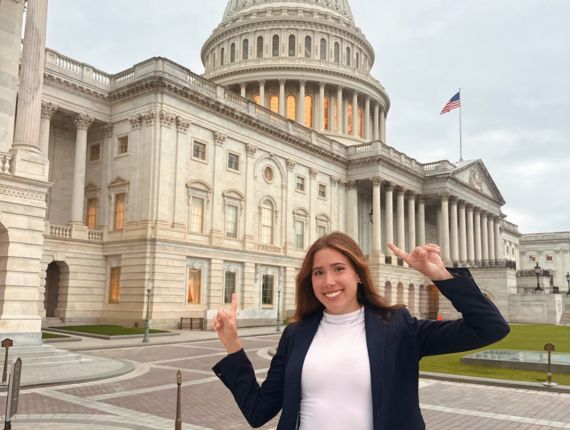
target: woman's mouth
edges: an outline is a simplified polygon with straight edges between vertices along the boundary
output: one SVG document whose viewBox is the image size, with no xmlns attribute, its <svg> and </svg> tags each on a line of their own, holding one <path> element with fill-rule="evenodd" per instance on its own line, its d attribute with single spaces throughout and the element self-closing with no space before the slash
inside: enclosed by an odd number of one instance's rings
<svg viewBox="0 0 570 430">
<path fill-rule="evenodd" d="M 334 290 L 336 291 L 332 291 L 324 293 L 324 295 L 328 298 L 333 298 L 341 294 L 342 290 Z"/>
</svg>

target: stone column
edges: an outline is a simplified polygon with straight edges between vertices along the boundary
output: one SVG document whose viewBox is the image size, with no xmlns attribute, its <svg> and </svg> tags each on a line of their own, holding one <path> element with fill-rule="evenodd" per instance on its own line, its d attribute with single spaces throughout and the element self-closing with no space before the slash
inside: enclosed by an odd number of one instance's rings
<svg viewBox="0 0 570 430">
<path fill-rule="evenodd" d="M 104 138 L 101 154 L 102 154 L 101 160 L 101 182 L 100 186 L 101 192 L 101 197 L 99 203 L 99 213 L 97 215 L 97 225 L 100 226 L 107 224 L 107 220 L 111 219 L 109 211 L 109 191 L 108 187 L 112 178 L 110 176 L 112 172 L 111 167 L 113 156 L 113 141 L 114 129 L 113 124 L 108 124 L 103 128 Z"/>
<path fill-rule="evenodd" d="M 465 202 L 461 201 L 459 204 L 459 259 L 463 262 L 467 261 L 467 234 L 466 211 Z"/>
<path fill-rule="evenodd" d="M 336 130 L 339 134 L 344 133 L 343 120 L 344 117 L 343 112 L 343 88 L 339 86 L 337 89 L 337 101 L 336 99 L 337 105 L 337 130 Z"/>
<path fill-rule="evenodd" d="M 299 92 L 298 109 L 298 123 L 304 125 L 305 123 L 304 119 L 305 115 L 305 91 L 306 81 L 302 80 L 300 82 L 299 80 L 300 88 Z"/>
<path fill-rule="evenodd" d="M 21 41 L 24 1 L 22 0 L 4 1 L 0 2 L 0 42 L 0 76 L 3 76 L 0 80 L 0 153 L 9 153 L 14 139 L 14 121 L 16 108 L 20 53 L 21 53 Z M 2 172 L 2 166 L 0 162 L 0 172 Z"/>
<path fill-rule="evenodd" d="M 366 141 L 370 141 L 370 110 L 371 104 L 370 106 L 371 101 L 369 96 L 366 96 L 365 103 L 364 120 L 363 118 L 364 125 L 363 123 L 364 131 L 364 138 Z"/>
<path fill-rule="evenodd" d="M 401 249 L 406 251 L 405 226 L 405 190 L 400 187 L 397 194 L 397 246 Z"/>
<path fill-rule="evenodd" d="M 420 245 L 425 245 L 426 241 L 425 228 L 425 201 L 421 196 L 418 201 L 418 240 Z M 418 292 L 419 295 L 419 289 Z"/>
<path fill-rule="evenodd" d="M 281 116 L 285 116 L 285 81 L 286 80 L 283 79 L 279 80 L 279 113 Z"/>
<path fill-rule="evenodd" d="M 373 140 L 379 140 L 380 132 L 379 115 L 380 107 L 377 101 L 374 105 L 374 111 L 373 132 Z"/>
<path fill-rule="evenodd" d="M 450 202 L 450 239 L 451 261 L 459 261 L 458 225 L 457 199 L 453 198 Z"/>
<path fill-rule="evenodd" d="M 58 108 L 57 106 L 51 103 L 42 102 L 41 109 L 40 136 L 40 149 L 41 153 L 45 160 L 49 159 L 48 158 L 49 142 L 50 132 L 51 118 Z"/>
<path fill-rule="evenodd" d="M 324 128 L 325 122 L 325 105 L 324 101 L 325 97 L 325 83 L 320 81 L 319 86 L 319 109 L 318 122 L 319 120 L 318 128 L 321 132 L 324 131 L 325 127 Z"/>
<path fill-rule="evenodd" d="M 489 214 L 488 219 L 488 245 L 489 259 L 494 261 L 496 259 L 495 250 L 495 227 L 494 216 L 491 214 Z"/>
<path fill-rule="evenodd" d="M 481 214 L 481 224 L 482 252 L 482 258 L 485 262 L 489 260 L 488 233 L 488 226 L 487 213 L 483 212 Z"/>
<path fill-rule="evenodd" d="M 475 261 L 482 261 L 482 243 L 481 220 L 481 213 L 478 208 L 474 208 L 474 235 Z"/>
<path fill-rule="evenodd" d="M 381 238 L 381 185 L 382 181 L 380 177 L 372 177 L 373 191 L 373 202 L 372 206 L 373 210 L 373 228 L 372 247 L 372 251 L 376 253 L 382 253 Z"/>
<path fill-rule="evenodd" d="M 257 241 L 257 234 L 255 221 L 257 208 L 253 198 L 245 198 L 245 211 L 244 215 L 245 219 L 244 249 L 254 249 Z M 257 146 L 249 143 L 246 147 L 247 154 L 246 161 L 246 168 L 245 187 L 247 196 L 252 196 L 255 188 L 254 175 L 255 157 L 257 150 Z M 287 173 L 286 172 L 287 195 L 287 201 L 292 193 L 290 190 L 294 189 L 295 183 L 294 175 L 292 173 L 296 163 L 292 160 L 286 159 Z M 286 229 L 283 241 L 286 247 L 291 243 L 288 233 L 288 229 Z"/>
<path fill-rule="evenodd" d="M 503 249 L 504 249 L 502 241 L 501 234 L 500 222 L 501 218 L 496 216 L 494 225 L 495 227 L 494 233 L 495 237 L 495 255 L 496 259 L 500 259 L 499 260 L 504 258 L 504 253 Z"/>
<path fill-rule="evenodd" d="M 242 82 L 240 84 L 240 93 L 241 97 L 246 97 L 246 91 L 247 87 L 246 83 Z"/>
<path fill-rule="evenodd" d="M 352 126 L 353 130 L 352 136 L 355 137 L 359 137 L 358 132 L 358 93 L 355 91 L 353 91 L 352 110 L 353 113 L 352 118 Z"/>
<path fill-rule="evenodd" d="M 347 234 L 351 236 L 355 241 L 358 241 L 358 200 L 357 185 L 356 181 L 349 181 L 347 184 L 348 195 L 347 200 Z"/>
<path fill-rule="evenodd" d="M 441 246 L 442 250 L 442 254 L 444 262 L 449 263 L 451 254 L 450 253 L 450 245 L 449 222 L 449 195 L 445 194 L 441 196 L 441 233 L 442 241 Z"/>
<path fill-rule="evenodd" d="M 408 248 L 408 252 L 411 252 L 416 246 L 416 222 L 415 195 L 411 192 L 408 197 L 408 244 L 409 242 Z"/>
<path fill-rule="evenodd" d="M 260 81 L 259 82 L 259 92 L 260 102 L 259 104 L 263 107 L 267 106 L 266 105 L 265 100 L 265 82 L 266 81 L 262 80 Z"/>
<path fill-rule="evenodd" d="M 475 252 L 474 233 L 474 229 L 473 206 L 469 204 L 467 207 L 467 260 L 471 262 L 475 260 Z"/>
<path fill-rule="evenodd" d="M 87 131 L 94 119 L 85 114 L 78 114 L 74 120 L 77 130 L 76 136 L 75 155 L 73 178 L 73 183 L 71 217 L 71 223 L 76 224 L 83 224 L 84 220 L 83 212 L 84 206 L 84 193 L 85 183 L 86 161 L 87 139 Z"/>
<path fill-rule="evenodd" d="M 386 243 L 394 243 L 393 236 L 394 229 L 393 222 L 393 186 L 389 183 L 385 188 L 385 208 L 386 230 Z M 392 255 L 392 252 L 388 249 L 385 250 L 388 255 Z"/>
<path fill-rule="evenodd" d="M 380 139 L 382 143 L 386 144 L 386 113 L 384 108 L 382 108 L 380 114 Z"/>
</svg>

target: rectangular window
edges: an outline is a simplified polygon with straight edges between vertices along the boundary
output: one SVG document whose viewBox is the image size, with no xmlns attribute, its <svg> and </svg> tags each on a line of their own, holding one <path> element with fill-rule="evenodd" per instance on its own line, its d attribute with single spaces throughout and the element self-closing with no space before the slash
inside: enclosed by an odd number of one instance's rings
<svg viewBox="0 0 570 430">
<path fill-rule="evenodd" d="M 117 153 L 117 155 L 125 154 L 128 153 L 128 136 L 123 136 L 118 138 Z"/>
<path fill-rule="evenodd" d="M 237 238 L 237 223 L 238 207 L 234 205 L 226 205 L 226 237 L 231 238 Z"/>
<path fill-rule="evenodd" d="M 190 268 L 188 276 L 188 300 L 187 298 L 189 304 L 200 304 L 201 284 L 201 269 L 196 269 Z"/>
<path fill-rule="evenodd" d="M 326 235 L 326 227 L 322 225 L 319 225 L 318 228 L 318 236 L 321 237 Z"/>
<path fill-rule="evenodd" d="M 298 220 L 294 222 L 295 232 L 295 248 L 300 249 L 304 249 L 304 231 L 305 223 L 302 221 Z"/>
<path fill-rule="evenodd" d="M 118 304 L 120 297 L 120 287 L 121 267 L 112 267 L 110 273 L 109 292 L 108 303 L 113 304 Z"/>
<path fill-rule="evenodd" d="M 302 192 L 306 191 L 305 190 L 305 178 L 300 176 L 297 176 L 296 179 L 296 190 Z"/>
<path fill-rule="evenodd" d="M 93 230 L 96 228 L 97 218 L 97 206 L 98 200 L 94 198 L 87 200 L 87 226 L 89 230 Z"/>
<path fill-rule="evenodd" d="M 236 171 L 239 171 L 239 155 L 231 153 L 228 154 L 227 165 L 228 169 Z"/>
<path fill-rule="evenodd" d="M 273 211 L 268 207 L 262 207 L 261 212 L 261 244 L 273 244 Z"/>
<path fill-rule="evenodd" d="M 236 272 L 226 271 L 225 274 L 225 280 L 224 299 L 224 303 L 227 304 L 231 303 L 232 294 L 235 293 L 236 289 Z"/>
<path fill-rule="evenodd" d="M 553 261 L 553 256 L 551 255 L 547 255 L 546 257 L 546 261 L 551 262 Z"/>
<path fill-rule="evenodd" d="M 98 161 L 100 158 L 100 153 L 101 145 L 99 144 L 94 144 L 90 146 L 89 155 L 89 161 Z"/>
<path fill-rule="evenodd" d="M 274 276 L 266 274 L 262 276 L 262 305 L 267 305 L 269 306 L 273 305 Z"/>
<path fill-rule="evenodd" d="M 529 255 L 529 260 L 530 262 L 534 262 L 536 261 L 536 257 L 531 255 L 530 257 Z"/>
<path fill-rule="evenodd" d="M 124 230 L 125 212 L 125 197 L 126 197 L 125 193 L 119 193 L 115 195 L 114 219 L 113 226 L 114 230 Z"/>
<path fill-rule="evenodd" d="M 319 184 L 318 193 L 319 197 L 322 198 L 326 198 L 327 196 L 327 189 L 326 185 L 322 184 Z"/>
<path fill-rule="evenodd" d="M 197 197 L 192 196 L 191 210 L 190 231 L 196 233 L 203 233 L 204 209 L 205 203 L 204 199 Z"/>
<path fill-rule="evenodd" d="M 193 151 L 193 158 L 194 158 L 202 160 L 206 160 L 206 145 L 203 143 L 198 142 L 194 142 Z"/>
</svg>

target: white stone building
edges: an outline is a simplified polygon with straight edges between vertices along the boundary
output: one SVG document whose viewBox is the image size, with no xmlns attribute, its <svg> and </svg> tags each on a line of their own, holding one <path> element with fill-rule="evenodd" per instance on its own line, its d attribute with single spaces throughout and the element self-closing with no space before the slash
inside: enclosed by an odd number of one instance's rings
<svg viewBox="0 0 570 430">
<path fill-rule="evenodd" d="M 393 302 L 406 303 L 416 316 L 454 315 L 429 281 L 390 256 L 385 243 L 392 241 L 406 250 L 425 242 L 441 243 L 444 259 L 450 264 L 470 266 L 480 284 L 508 318 L 510 296 L 517 293 L 515 263 L 518 259 L 518 229 L 501 215 L 502 197 L 481 159 L 457 164 L 444 160 L 424 164 L 398 151 L 385 137 L 390 100 L 383 86 L 370 75 L 375 51 L 356 26 L 347 1 L 230 0 L 221 22 L 201 50 L 206 73 L 201 76 L 165 58 L 155 57 L 112 75 L 45 47 L 47 0 L 29 0 L 23 51 L 19 53 L 23 0 L 0 2 L 0 108 L 0 331 L 28 343 L 38 342 L 41 321 L 141 323 L 149 305 L 154 326 L 176 327 L 182 317 L 207 317 L 226 303 L 233 290 L 240 296 L 239 317 L 243 324 L 267 322 L 294 309 L 294 279 L 306 248 L 324 232 L 344 230 L 358 240 L 368 256 L 379 289 Z"/>
</svg>

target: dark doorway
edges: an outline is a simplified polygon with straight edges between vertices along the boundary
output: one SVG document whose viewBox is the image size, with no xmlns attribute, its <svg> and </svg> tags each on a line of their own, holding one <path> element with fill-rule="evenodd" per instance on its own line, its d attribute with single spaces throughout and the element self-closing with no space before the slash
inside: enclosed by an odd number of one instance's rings
<svg viewBox="0 0 570 430">
<path fill-rule="evenodd" d="M 57 262 L 53 262 L 48 265 L 46 276 L 46 284 L 45 293 L 44 306 L 46 310 L 46 317 L 55 317 L 55 313 L 58 306 L 58 301 L 60 281 L 60 270 L 59 266 Z"/>
</svg>

